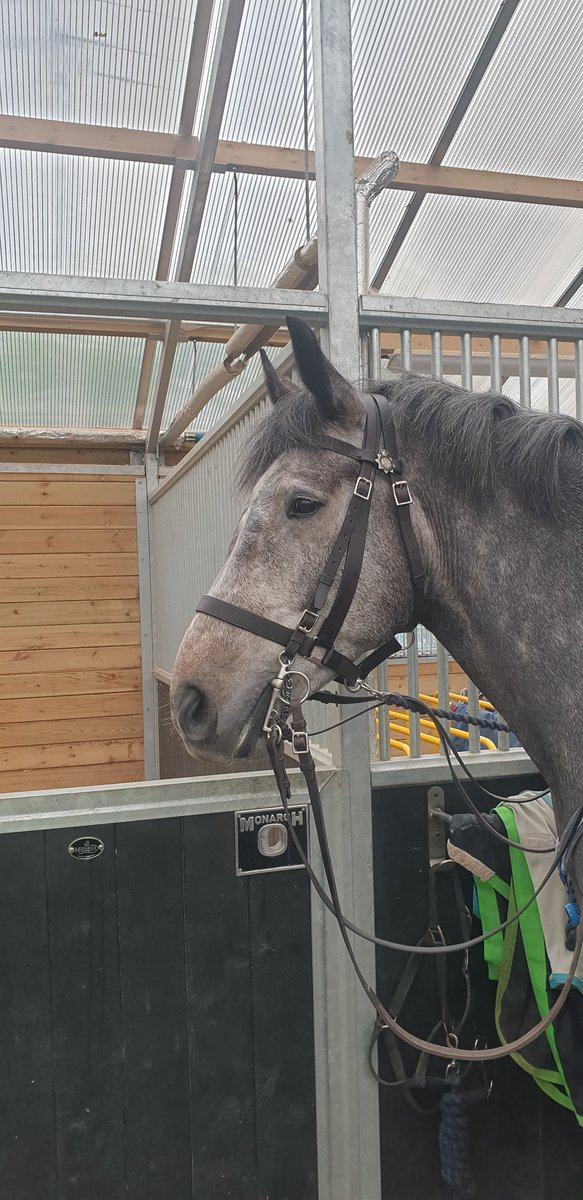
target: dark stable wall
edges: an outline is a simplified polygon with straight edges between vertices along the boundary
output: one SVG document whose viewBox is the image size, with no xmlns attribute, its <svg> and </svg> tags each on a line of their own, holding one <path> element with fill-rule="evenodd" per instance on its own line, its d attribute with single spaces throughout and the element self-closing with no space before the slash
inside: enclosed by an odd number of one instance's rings
<svg viewBox="0 0 583 1200">
<path fill-rule="evenodd" d="M 233 813 L 83 828 L 8 834 L 0 840 L 0 1195 L 9 1200 L 230 1200 L 317 1200 L 309 891 L 305 874 L 299 870 L 246 878 L 235 877 Z M 71 839 L 91 833 L 104 840 L 105 852 L 93 861 L 75 861 L 67 851 Z"/>
<path fill-rule="evenodd" d="M 573 1114 L 547 1098 L 525 1071 L 508 1058 L 487 1069 L 494 1083 L 490 1100 L 474 1104 L 469 1108 L 471 1150 L 478 1200 L 581 1200 L 583 1193 L 583 1133 Z M 415 943 L 427 928 L 427 787 L 409 787 L 375 791 L 373 800 L 376 934 L 390 939 Z M 383 1200 L 440 1200 L 442 1194 L 438 1150 L 438 1117 L 415 1113 L 395 1089 L 380 1088 L 380 1112 Z M 425 1038 L 439 1015 L 434 966 L 425 963 L 419 970 L 402 1016 L 404 1025 Z M 490 1046 L 498 1042 L 493 1024 L 494 987 L 487 979 L 480 947 L 472 951 L 471 966 L 475 1012 L 475 1033 L 487 1036 Z M 377 975 L 379 994 L 386 1004 L 391 1001 L 406 962 L 406 956 L 377 949 Z M 445 877 L 442 883 L 440 914 L 448 942 L 459 940 L 459 930 Z M 540 788 L 542 782 L 538 776 L 528 779 L 499 779 L 485 783 L 493 791 L 507 796 L 529 787 Z M 460 1012 L 459 959 L 449 965 L 449 988 L 453 1012 Z M 463 811 L 452 784 L 444 788 L 449 812 Z M 417 1056 L 405 1046 L 403 1054 L 409 1073 L 415 1068 Z M 379 1057 L 383 1075 L 392 1078 L 384 1051 Z M 477 1089 L 482 1082 L 476 1069 L 466 1083 Z M 428 1070 L 442 1073 L 444 1067 L 434 1058 Z M 480 804 L 479 794 L 469 786 L 473 799 Z M 415 1093 L 421 1105 L 428 1100 Z"/>
</svg>

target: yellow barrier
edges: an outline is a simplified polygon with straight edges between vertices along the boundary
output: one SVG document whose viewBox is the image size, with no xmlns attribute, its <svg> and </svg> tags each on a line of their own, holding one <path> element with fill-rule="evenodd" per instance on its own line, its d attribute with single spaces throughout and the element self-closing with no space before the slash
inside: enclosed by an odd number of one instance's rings
<svg viewBox="0 0 583 1200">
<path fill-rule="evenodd" d="M 466 704 L 468 703 L 468 697 L 461 694 L 450 692 L 449 695 L 449 702 L 454 701 Z M 435 705 L 438 700 L 438 696 L 435 694 L 431 696 L 420 693 L 419 698 L 424 702 L 433 706 Z M 479 706 L 491 712 L 496 712 L 495 708 L 490 702 L 483 700 L 479 700 Z"/>
<path fill-rule="evenodd" d="M 392 710 L 390 712 L 390 730 L 396 732 L 409 736 L 409 727 L 407 724 L 401 725 L 396 722 L 404 720 L 407 721 L 411 718 L 409 713 L 397 713 Z M 484 749 L 493 750 L 497 749 L 496 744 L 490 739 L 485 736 L 480 736 L 480 744 Z M 422 733 L 420 735 L 422 741 L 429 742 L 436 745 L 440 745 L 440 740 L 437 735 L 429 736 Z M 463 740 L 469 741 L 470 735 L 466 730 L 456 728 L 453 732 L 454 736 L 458 736 Z M 421 718 L 420 723 L 421 729 L 434 729 L 433 722 L 426 718 Z"/>
<path fill-rule="evenodd" d="M 410 747 L 406 743 L 399 741 L 395 740 L 391 738 L 390 743 L 391 748 L 401 750 L 405 756 L 410 756 Z"/>
</svg>

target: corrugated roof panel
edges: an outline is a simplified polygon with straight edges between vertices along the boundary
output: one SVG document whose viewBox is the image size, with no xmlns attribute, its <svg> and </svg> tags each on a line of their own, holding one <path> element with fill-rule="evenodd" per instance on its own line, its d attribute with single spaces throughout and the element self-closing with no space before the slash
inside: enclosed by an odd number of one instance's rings
<svg viewBox="0 0 583 1200">
<path fill-rule="evenodd" d="M 353 28 L 355 153 L 375 155 L 392 148 L 403 159 L 427 161 L 463 86 L 500 5 L 500 0 L 407 0 L 388 3 L 384 0 L 352 0 Z"/>
<path fill-rule="evenodd" d="M 0 331 L 0 424 L 13 425 L 85 427 L 130 427 L 132 422 L 144 344 L 142 339 L 126 339 L 109 337 Z"/>
<path fill-rule="evenodd" d="M 531 0 L 519 6 L 482 84 L 444 161 L 463 167 L 579 179 L 583 177 L 581 66 L 583 47 L 583 5 L 575 0 Z"/>
<path fill-rule="evenodd" d="M 572 298 L 567 307 L 582 308 L 583 306 L 583 284 L 577 291 Z M 575 271 L 573 274 L 573 279 L 575 276 Z M 580 262 L 580 258 L 578 261 Z"/>
<path fill-rule="evenodd" d="M 383 291 L 429 298 L 524 304 L 552 304 L 571 280 L 579 265 L 575 250 L 583 242 L 583 211 L 450 196 L 428 196 L 383 286 Z"/>
<path fill-rule="evenodd" d="M 281 271 L 298 247 L 304 244 L 307 238 L 304 183 L 300 180 L 263 176 L 241 175 L 238 179 L 239 196 L 238 239 L 238 283 L 242 286 L 269 286 Z M 191 278 L 198 283 L 232 284 L 234 279 L 234 196 L 232 175 L 228 173 L 212 177 L 197 253 Z M 315 185 L 310 186 L 311 229 L 313 233 L 316 208 Z"/>
<path fill-rule="evenodd" d="M 580 60 L 583 46 L 583 6 L 570 0 L 560 0 L 550 8 L 546 0 L 533 0 L 519 6 L 444 162 L 469 168 L 578 178 L 582 176 Z M 583 218 L 581 211 L 453 197 L 427 197 L 382 290 L 432 297 L 499 302 L 553 304 L 581 266 L 575 249 L 581 245 Z"/>
<path fill-rule="evenodd" d="M 370 272 L 370 282 L 374 277 L 377 269 L 396 231 L 408 205 L 414 193 L 392 191 L 388 190 L 382 193 L 376 198 L 370 209 L 370 243 L 369 250 Z"/>
<path fill-rule="evenodd" d="M 149 163 L 126 162 L 14 150 L 0 149 L 0 269 L 101 277 L 154 278 L 171 172 L 171 168 Z"/>
<path fill-rule="evenodd" d="M 231 81 L 221 128 L 221 138 L 270 145 L 302 147 L 304 143 L 303 122 L 303 0 L 246 0 Z M 308 3 L 308 28 L 309 142 L 313 145 L 313 117 L 311 51 L 311 4 Z"/>
<path fill-rule="evenodd" d="M 0 30 L 0 110 L 7 113 L 56 120 L 174 132 L 177 128 L 196 5 L 195 0 L 55 0 L 42 4 L 37 0 L 3 0 Z"/>
</svg>

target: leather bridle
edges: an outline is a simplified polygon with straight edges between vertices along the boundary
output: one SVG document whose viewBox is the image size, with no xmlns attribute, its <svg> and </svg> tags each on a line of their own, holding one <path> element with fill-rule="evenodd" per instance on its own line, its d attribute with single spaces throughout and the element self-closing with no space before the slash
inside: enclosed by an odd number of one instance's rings
<svg viewBox="0 0 583 1200">
<path fill-rule="evenodd" d="M 359 473 L 343 523 L 317 584 L 311 600 L 294 629 L 276 623 L 248 610 L 207 595 L 198 604 L 197 611 L 213 617 L 282 646 L 281 667 L 290 667 L 297 656 L 309 659 L 317 647 L 323 648 L 322 665 L 331 669 L 337 681 L 353 688 L 383 661 L 403 648 L 395 637 L 384 643 L 356 664 L 336 649 L 335 643 L 353 601 L 362 568 L 375 480 L 379 471 L 389 477 L 399 527 L 409 564 L 413 594 L 411 618 L 403 632 L 411 631 L 420 622 L 423 596 L 424 574 L 423 563 L 410 515 L 412 496 L 398 457 L 395 425 L 389 402 L 383 395 L 365 395 L 366 417 L 362 447 L 331 437 L 324 437 L 314 441 L 315 448 L 341 455 L 358 463 Z M 317 629 L 320 616 L 344 560 L 336 596 L 326 617 Z"/>
<path fill-rule="evenodd" d="M 406 1031 L 385 1007 L 361 971 L 348 930 L 368 940 L 388 945 L 355 926 L 342 912 L 327 836 L 317 775 L 301 705 L 309 693 L 309 682 L 303 673 L 292 668 L 297 656 L 310 659 L 316 647 L 324 650 L 320 662 L 334 672 L 334 679 L 354 691 L 366 686 L 364 680 L 373 669 L 403 648 L 394 636 L 357 663 L 337 651 L 335 643 L 353 602 L 363 563 L 373 491 L 379 470 L 389 479 L 399 530 L 409 567 L 412 590 L 411 616 L 403 632 L 412 631 L 422 618 L 425 576 L 422 557 L 411 519 L 412 495 L 399 458 L 396 433 L 390 402 L 381 394 L 364 395 L 366 414 L 362 447 L 329 436 L 314 440 L 314 447 L 349 458 L 358 464 L 359 472 L 344 521 L 316 586 L 312 599 L 293 630 L 250 611 L 207 594 L 198 604 L 197 611 L 282 646 L 279 675 L 272 681 L 272 695 L 264 725 L 269 755 L 291 835 L 311 881 L 321 900 L 334 914 L 357 977 L 375 1009 L 381 1026 L 424 1055 L 442 1057 L 455 1064 L 458 1060 L 483 1062 L 519 1053 L 551 1025 L 566 1002 L 583 944 L 583 920 L 579 924 L 569 975 L 550 1012 L 527 1033 L 503 1046 L 477 1050 L 460 1049 L 450 1038 L 447 1046 L 436 1045 Z M 284 742 L 289 741 L 307 785 L 329 896 L 313 871 L 299 841 L 289 814 L 290 785 L 284 762 Z M 547 875 L 528 904 L 532 902 L 561 859 L 567 856 L 583 833 L 583 805 L 567 826 Z M 440 945 L 408 947 L 392 943 L 393 948 L 416 953 L 446 954 L 486 940 L 518 919 L 524 910 L 520 910 L 495 930 L 456 946 Z M 293 678 L 300 676 L 308 686 L 302 702 L 293 698 Z M 336 594 L 325 619 L 320 618 L 343 562 Z M 445 734 L 436 721 L 436 727 L 446 751 Z M 417 700 L 418 710 L 434 714 Z M 448 757 L 452 778 L 458 782 Z"/>
</svg>

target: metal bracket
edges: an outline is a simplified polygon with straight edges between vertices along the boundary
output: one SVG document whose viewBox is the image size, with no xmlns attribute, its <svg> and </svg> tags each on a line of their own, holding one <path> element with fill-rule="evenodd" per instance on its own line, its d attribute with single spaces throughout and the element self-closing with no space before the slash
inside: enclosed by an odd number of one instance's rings
<svg viewBox="0 0 583 1200">
<path fill-rule="evenodd" d="M 431 786 L 427 792 L 428 845 L 429 851 L 429 861 L 432 866 L 447 859 L 446 841 L 447 837 L 447 825 L 445 819 L 445 798 L 444 789 L 439 786 Z"/>
</svg>

